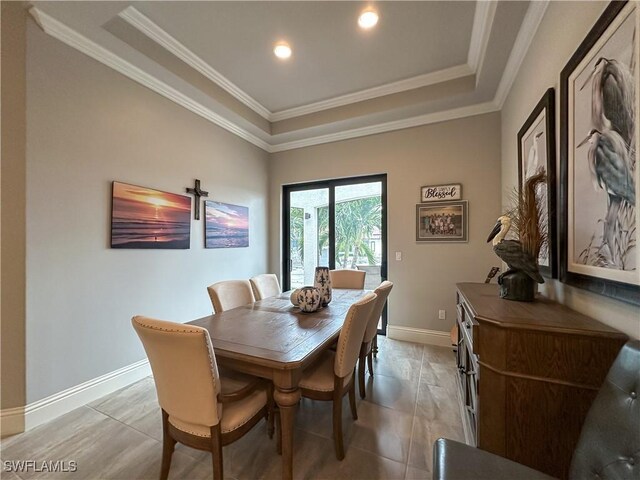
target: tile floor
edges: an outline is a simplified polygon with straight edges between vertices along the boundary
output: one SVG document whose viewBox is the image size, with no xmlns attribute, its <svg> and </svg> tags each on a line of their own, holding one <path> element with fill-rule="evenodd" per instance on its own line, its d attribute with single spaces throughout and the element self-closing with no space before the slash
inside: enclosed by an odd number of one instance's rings
<svg viewBox="0 0 640 480">
<path fill-rule="evenodd" d="M 432 447 L 434 440 L 442 436 L 464 441 L 455 383 L 455 360 L 451 349 L 396 341 L 380 336 L 378 357 L 375 361 L 373 379 L 367 375 L 367 396 L 365 400 L 358 399 L 358 421 L 351 420 L 346 397 L 343 410 L 346 457 L 343 461 L 336 461 L 331 434 L 331 403 L 302 399 L 296 418 L 294 465 L 294 478 L 304 479 L 430 479 Z M 158 479 L 161 455 L 161 422 L 153 380 L 149 377 L 25 433 L 2 440 L 0 455 L 3 467 L 0 473 L 3 480 L 52 479 Z M 276 453 L 275 440 L 268 440 L 265 422 L 260 422 L 248 435 L 223 450 L 225 479 L 281 479 L 281 458 Z M 170 475 L 174 479 L 209 479 L 213 477 L 209 454 L 179 445 L 174 454 Z M 76 473 L 22 472 L 18 475 L 4 471 L 6 460 L 73 460 L 78 464 Z"/>
</svg>

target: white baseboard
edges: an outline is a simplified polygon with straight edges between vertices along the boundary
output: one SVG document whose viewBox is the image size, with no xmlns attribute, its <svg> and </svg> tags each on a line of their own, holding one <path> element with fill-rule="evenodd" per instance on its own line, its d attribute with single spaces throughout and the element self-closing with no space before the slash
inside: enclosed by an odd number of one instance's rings
<svg viewBox="0 0 640 480">
<path fill-rule="evenodd" d="M 151 374 L 149 360 L 145 359 L 88 381 L 22 407 L 8 409 L 0 411 L 0 419 L 2 419 L 2 436 L 18 433 L 29 430 L 44 423 L 133 383 Z"/>
<path fill-rule="evenodd" d="M 392 339 L 425 344 L 447 347 L 451 346 L 450 332 L 435 331 L 431 330 L 389 325 L 387 327 L 387 336 Z"/>
</svg>

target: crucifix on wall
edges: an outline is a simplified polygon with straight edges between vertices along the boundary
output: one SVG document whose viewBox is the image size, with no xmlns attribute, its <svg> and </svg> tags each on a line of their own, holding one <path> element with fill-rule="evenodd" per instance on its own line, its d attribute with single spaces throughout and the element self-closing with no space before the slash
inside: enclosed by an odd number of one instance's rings
<svg viewBox="0 0 640 480">
<path fill-rule="evenodd" d="M 195 179 L 195 188 L 186 188 L 186 192 L 194 195 L 195 200 L 194 217 L 195 221 L 200 219 L 200 197 L 208 197 L 208 192 L 201 189 L 200 186 L 200 179 Z"/>
</svg>

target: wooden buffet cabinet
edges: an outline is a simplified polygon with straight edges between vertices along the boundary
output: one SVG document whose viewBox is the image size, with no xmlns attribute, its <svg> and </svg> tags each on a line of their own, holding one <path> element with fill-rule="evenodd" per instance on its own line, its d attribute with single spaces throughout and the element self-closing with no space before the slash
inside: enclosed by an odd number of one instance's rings
<svg viewBox="0 0 640 480">
<path fill-rule="evenodd" d="M 567 478 L 571 459 L 585 416 L 618 352 L 627 339 L 626 335 L 597 321 L 541 296 L 531 303 L 509 301 L 498 298 L 498 285 L 492 284 L 460 283 L 457 287 L 458 346 L 457 350 L 458 382 L 463 404 L 465 428 L 472 443 L 479 447 L 559 478 Z"/>
</svg>

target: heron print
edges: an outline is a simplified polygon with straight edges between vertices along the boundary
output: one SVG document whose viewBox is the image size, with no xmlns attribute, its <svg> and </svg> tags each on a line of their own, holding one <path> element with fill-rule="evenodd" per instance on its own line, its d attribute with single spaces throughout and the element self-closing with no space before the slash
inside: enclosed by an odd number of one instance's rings
<svg viewBox="0 0 640 480">
<path fill-rule="evenodd" d="M 539 115 L 525 133 L 522 138 L 520 148 L 523 153 L 521 173 L 522 177 L 520 182 L 523 186 L 527 180 L 536 174 L 541 170 L 546 174 L 547 162 L 547 143 L 546 120 L 546 108 Z M 546 182 L 537 186 L 537 189 L 540 202 L 542 229 L 548 233 L 549 208 Z M 540 266 L 549 266 L 549 247 L 545 244 L 540 251 L 540 256 L 538 262 Z"/>
<path fill-rule="evenodd" d="M 573 187 L 569 192 L 571 207 L 570 220 L 569 261 L 579 273 L 582 266 L 602 268 L 610 272 L 600 275 L 614 280 L 629 281 L 624 272 L 634 272 L 638 269 L 637 222 L 637 194 L 638 174 L 636 154 L 638 146 L 637 118 L 638 55 L 636 13 L 635 8 L 610 27 L 576 71 L 571 82 L 573 106 L 570 110 L 573 122 L 570 162 Z"/>
</svg>

